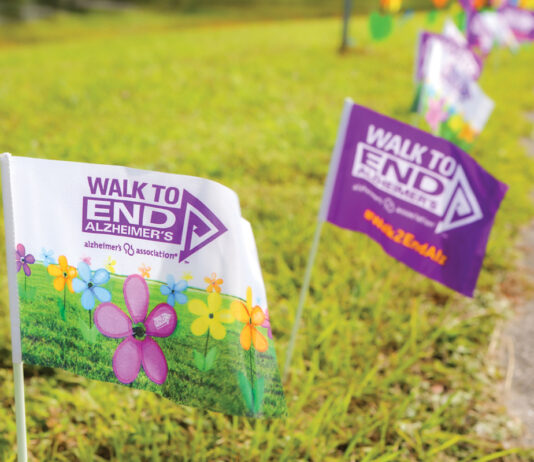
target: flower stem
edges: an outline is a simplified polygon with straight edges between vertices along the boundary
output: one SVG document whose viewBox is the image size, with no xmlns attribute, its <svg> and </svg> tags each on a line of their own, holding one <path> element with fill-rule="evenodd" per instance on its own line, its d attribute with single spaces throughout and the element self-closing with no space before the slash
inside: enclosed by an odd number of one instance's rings
<svg viewBox="0 0 534 462">
<path fill-rule="evenodd" d="M 91 310 L 88 310 L 89 316 L 89 329 L 91 329 Z"/>
<path fill-rule="evenodd" d="M 64 310 L 65 320 L 66 318 L 66 285 L 64 288 Z"/>
<path fill-rule="evenodd" d="M 206 364 L 206 360 L 208 345 L 210 335 L 210 331 L 208 327 L 207 333 L 205 346 L 204 355 L 204 367 Z"/>
<path fill-rule="evenodd" d="M 25 274 L 25 280 L 24 278 L 25 283 L 24 288 L 26 294 L 27 284 L 27 277 Z"/>
<path fill-rule="evenodd" d="M 253 350 L 253 349 L 252 345 L 249 351 L 250 353 L 249 357 L 250 359 L 250 376 L 251 386 L 252 408 L 251 410 L 253 414 L 254 412 L 254 385 L 253 366 L 252 356 Z"/>
</svg>

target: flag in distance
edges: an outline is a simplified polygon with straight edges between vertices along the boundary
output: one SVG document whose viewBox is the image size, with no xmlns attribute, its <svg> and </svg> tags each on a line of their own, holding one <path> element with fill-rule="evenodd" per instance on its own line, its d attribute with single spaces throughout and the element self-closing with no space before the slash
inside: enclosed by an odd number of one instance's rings
<svg viewBox="0 0 534 462">
<path fill-rule="evenodd" d="M 507 189 L 506 185 L 493 178 L 467 154 L 450 142 L 358 105 L 349 100 L 345 104 L 335 150 L 331 162 L 320 213 L 320 218 L 340 227 L 364 233 L 379 243 L 388 254 L 415 270 L 467 296 L 472 296 L 485 254 L 488 238 L 497 211 Z"/>
<path fill-rule="evenodd" d="M 18 280 L 10 282 L 10 290 L 18 290 L 18 314 L 11 320 L 16 323 L 13 344 L 14 361 L 61 368 L 89 378 L 155 392 L 177 403 L 237 415 L 261 417 L 279 417 L 286 414 L 286 405 L 276 359 L 264 286 L 251 227 L 241 216 L 238 198 L 232 190 L 207 179 L 111 166 L 16 157 L 4 153 L 0 165 L 9 172 L 9 185 L 3 184 L 3 193 L 9 194 L 14 216 L 5 216 L 14 232 L 15 248 L 10 249 Z"/>
<path fill-rule="evenodd" d="M 421 72 L 421 82 L 419 106 L 419 112 L 424 114 L 425 119 L 434 134 L 453 142 L 463 149 L 468 150 L 473 144 L 476 138 L 482 131 L 493 110 L 494 103 L 482 90 L 476 80 L 479 76 L 482 69 L 481 62 L 466 46 L 460 45 L 443 36 L 423 33 L 420 41 L 424 46 L 421 53 L 424 57 Z"/>
<path fill-rule="evenodd" d="M 471 48 L 477 49 L 483 57 L 487 57 L 495 46 L 506 47 L 514 51 L 518 49 L 518 41 L 505 16 L 501 11 L 480 11 L 467 9 L 466 34 L 468 43 Z"/>
<path fill-rule="evenodd" d="M 511 5 L 507 5 L 500 10 L 500 13 L 508 26 L 512 31 L 516 39 L 520 42 L 534 41 L 534 11 L 520 8 Z"/>
<path fill-rule="evenodd" d="M 426 31 L 422 31 L 419 35 L 416 52 L 415 69 L 415 78 L 418 83 L 423 80 L 428 69 L 428 63 L 431 53 L 435 46 L 440 48 L 441 54 L 446 67 L 450 68 L 452 72 L 469 78 L 476 81 L 480 76 L 482 72 L 483 66 L 482 60 L 468 48 L 466 44 L 458 43 L 458 39 L 454 39 L 444 34 L 437 34 Z M 455 26 L 449 26 L 449 30 Z M 450 36 L 453 33 L 449 32 Z M 461 35 L 461 32 L 457 31 Z"/>
</svg>

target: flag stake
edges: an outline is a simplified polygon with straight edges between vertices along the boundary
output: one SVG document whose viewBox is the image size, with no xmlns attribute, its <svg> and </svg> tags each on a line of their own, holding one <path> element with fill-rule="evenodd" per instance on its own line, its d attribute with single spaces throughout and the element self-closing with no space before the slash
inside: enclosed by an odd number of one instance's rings
<svg viewBox="0 0 534 462">
<path fill-rule="evenodd" d="M 311 275 L 317 252 L 320 240 L 320 237 L 324 221 L 320 220 L 319 219 L 315 232 L 311 249 L 308 258 L 303 284 L 301 288 L 297 310 L 291 334 L 287 351 L 285 364 L 283 372 L 283 379 L 285 382 L 291 362 L 296 339 L 302 315 L 303 307 L 308 293 L 311 277 Z"/>
<path fill-rule="evenodd" d="M 322 227 L 327 218 L 339 163 L 341 158 L 343 145 L 350 117 L 352 107 L 354 103 L 350 98 L 346 98 L 344 103 L 341 120 L 333 153 L 331 157 L 328 174 L 326 180 L 319 212 L 317 226 L 308 258 L 303 284 L 301 288 L 296 315 L 291 334 L 286 355 L 286 359 L 282 377 L 283 381 L 286 379 L 291 362 L 304 304 L 308 293 L 312 271 L 319 244 Z"/>
<path fill-rule="evenodd" d="M 16 426 L 17 443 L 18 453 L 18 462 L 27 462 L 27 439 L 26 430 L 25 409 L 24 386 L 23 363 L 13 363 L 14 386 L 15 404 Z"/>
<path fill-rule="evenodd" d="M 340 52 L 346 52 L 350 45 L 349 40 L 349 26 L 352 4 L 352 0 L 344 0 L 343 26 L 342 29 L 342 42 L 340 48 Z"/>
</svg>

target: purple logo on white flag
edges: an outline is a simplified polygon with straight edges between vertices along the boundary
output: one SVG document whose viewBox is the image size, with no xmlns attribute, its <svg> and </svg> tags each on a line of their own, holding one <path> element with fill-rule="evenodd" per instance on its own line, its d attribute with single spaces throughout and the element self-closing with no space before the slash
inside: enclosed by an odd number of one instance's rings
<svg viewBox="0 0 534 462">
<path fill-rule="evenodd" d="M 88 195 L 83 197 L 82 232 L 104 234 L 175 244 L 181 247 L 179 261 L 183 261 L 224 233 L 227 229 L 212 211 L 202 202 L 185 189 L 173 186 L 151 184 L 125 179 L 92 177 L 87 178 L 88 188 Z"/>
</svg>

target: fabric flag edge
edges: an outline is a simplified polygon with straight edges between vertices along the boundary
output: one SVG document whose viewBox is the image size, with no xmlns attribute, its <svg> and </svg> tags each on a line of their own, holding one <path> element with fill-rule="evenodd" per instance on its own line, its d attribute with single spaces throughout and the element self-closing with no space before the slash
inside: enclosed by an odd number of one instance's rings
<svg viewBox="0 0 534 462">
<path fill-rule="evenodd" d="M 8 280 L 8 290 L 12 348 L 12 360 L 14 364 L 19 364 L 22 362 L 20 323 L 20 316 L 18 286 L 16 275 L 16 263 L 11 253 L 15 248 L 14 209 L 12 191 L 12 186 L 11 171 L 10 167 L 12 155 L 6 152 L 0 155 L 0 161 L 2 184 L 2 195 L 3 199 L 6 254 L 6 264 Z"/>
<path fill-rule="evenodd" d="M 355 104 L 351 98 L 347 97 L 344 102 L 341 119 L 332 156 L 331 157 L 326 180 L 324 185 L 323 194 L 318 216 L 318 220 L 321 222 L 327 221 L 333 192 L 336 182 L 339 164 L 342 156 L 344 144 L 352 110 Z"/>
</svg>

